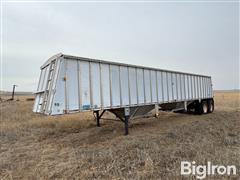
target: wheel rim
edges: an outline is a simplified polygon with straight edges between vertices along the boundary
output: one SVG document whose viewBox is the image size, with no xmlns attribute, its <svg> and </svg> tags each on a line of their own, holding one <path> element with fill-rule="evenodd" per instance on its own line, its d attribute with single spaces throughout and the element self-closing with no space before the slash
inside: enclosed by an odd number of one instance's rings
<svg viewBox="0 0 240 180">
<path fill-rule="evenodd" d="M 207 104 L 205 103 L 203 103 L 203 113 L 206 114 L 208 110 Z"/>
</svg>

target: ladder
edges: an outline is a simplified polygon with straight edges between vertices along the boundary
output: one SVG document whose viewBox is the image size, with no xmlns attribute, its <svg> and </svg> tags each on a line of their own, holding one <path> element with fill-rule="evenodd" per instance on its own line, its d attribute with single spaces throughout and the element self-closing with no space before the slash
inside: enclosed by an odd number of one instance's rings
<svg viewBox="0 0 240 180">
<path fill-rule="evenodd" d="M 56 60 L 55 60 L 50 63 L 49 72 L 47 78 L 46 87 L 43 95 L 43 99 L 41 104 L 38 105 L 41 105 L 41 109 L 40 112 L 44 113 L 46 110 L 48 103 L 49 96 L 52 83 L 53 76 L 56 62 Z"/>
</svg>

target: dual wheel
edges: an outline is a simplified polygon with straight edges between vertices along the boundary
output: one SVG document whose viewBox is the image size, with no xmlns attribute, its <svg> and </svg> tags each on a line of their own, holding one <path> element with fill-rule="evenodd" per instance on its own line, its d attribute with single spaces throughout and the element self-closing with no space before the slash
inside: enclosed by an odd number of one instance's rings
<svg viewBox="0 0 240 180">
<path fill-rule="evenodd" d="M 198 114 L 203 114 L 212 113 L 214 110 L 214 102 L 211 98 L 210 100 L 204 100 L 199 103 L 199 102 L 196 103 L 195 108 L 195 113 Z"/>
</svg>

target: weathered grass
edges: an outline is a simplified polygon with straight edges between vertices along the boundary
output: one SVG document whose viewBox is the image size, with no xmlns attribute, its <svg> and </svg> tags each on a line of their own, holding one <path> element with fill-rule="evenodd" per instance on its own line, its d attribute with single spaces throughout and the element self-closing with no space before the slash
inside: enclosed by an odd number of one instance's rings
<svg viewBox="0 0 240 180">
<path fill-rule="evenodd" d="M 82 113 L 60 116 L 56 116 L 50 117 L 31 113 L 33 101 L 26 101 L 23 96 L 18 101 L 1 103 L 0 114 L 1 112 L 0 151 L 0 179 L 44 179 L 69 178 L 73 177 L 80 179 L 181 179 L 180 172 L 180 163 L 182 160 L 195 161 L 199 164 L 206 164 L 208 160 L 215 164 L 232 165 L 240 165 L 240 129 L 239 92 L 217 92 L 215 95 L 216 109 L 213 114 L 199 116 L 183 114 L 165 113 L 161 113 L 159 119 L 154 118 L 140 119 L 135 121 L 130 129 L 130 136 L 123 136 L 123 124 L 117 122 L 107 121 L 101 121 L 102 125 L 100 128 L 96 127 L 93 118 L 92 113 Z M 214 178 L 218 179 L 225 179 L 228 177 L 224 176 Z M 239 177 L 232 177 L 238 179 Z"/>
</svg>

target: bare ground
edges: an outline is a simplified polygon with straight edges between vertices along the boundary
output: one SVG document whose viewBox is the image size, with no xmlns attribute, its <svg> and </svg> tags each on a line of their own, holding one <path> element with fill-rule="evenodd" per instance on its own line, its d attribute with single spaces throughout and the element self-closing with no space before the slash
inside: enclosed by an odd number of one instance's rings
<svg viewBox="0 0 240 180">
<path fill-rule="evenodd" d="M 199 116 L 195 115 L 170 113 L 162 112 L 159 118 L 148 118 L 135 120 L 130 130 L 130 136 L 123 136 L 123 124 L 118 122 L 103 120 L 100 127 L 96 127 L 96 123 L 93 119 L 92 113 L 80 113 L 69 115 L 50 117 L 32 113 L 33 101 L 26 101 L 26 97 L 17 97 L 20 101 L 15 101 L 1 102 L 0 112 L 1 116 L 0 127 L 0 179 L 67 179 L 71 178 L 80 179 L 184 179 L 195 179 L 190 176 L 184 177 L 180 176 L 180 162 L 184 160 L 189 161 L 195 161 L 199 164 L 205 164 L 210 160 L 213 164 L 236 165 L 240 170 L 240 95 L 239 91 L 217 91 L 215 94 L 215 113 Z M 220 177 L 214 176 L 210 176 L 209 179 L 225 179 L 230 177 L 224 176 Z M 229 179 L 240 179 L 240 173 L 237 176 L 233 176 Z"/>
</svg>

